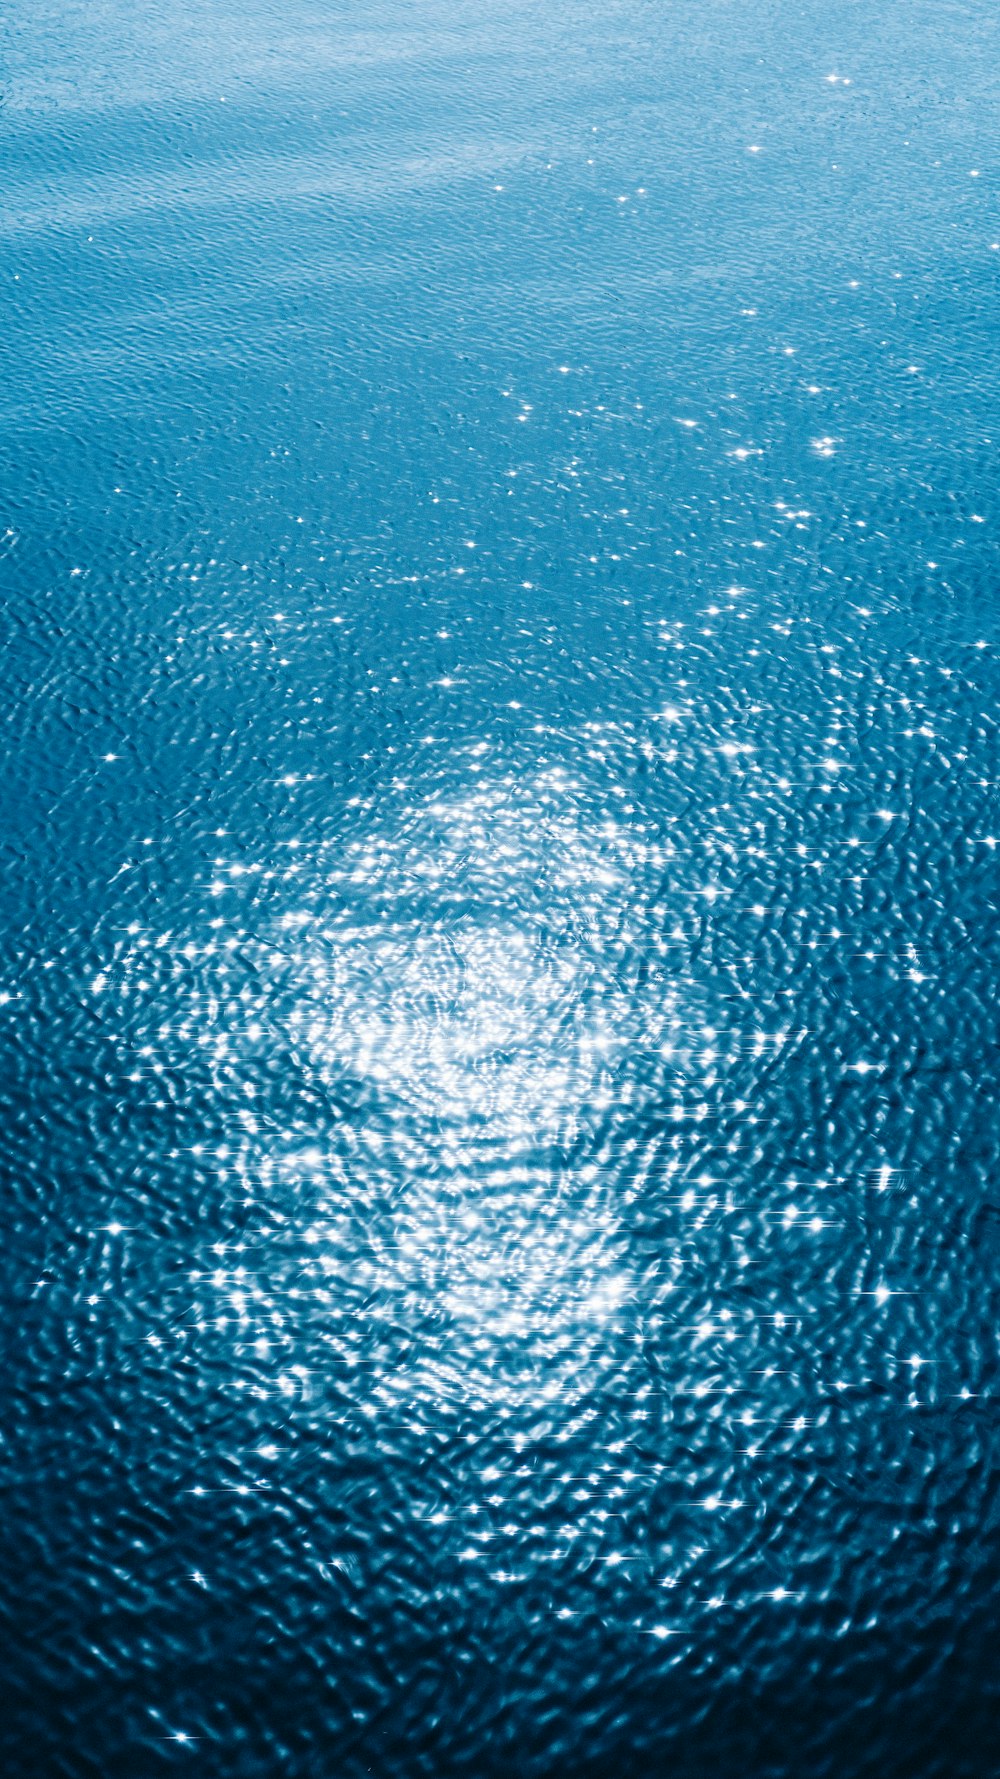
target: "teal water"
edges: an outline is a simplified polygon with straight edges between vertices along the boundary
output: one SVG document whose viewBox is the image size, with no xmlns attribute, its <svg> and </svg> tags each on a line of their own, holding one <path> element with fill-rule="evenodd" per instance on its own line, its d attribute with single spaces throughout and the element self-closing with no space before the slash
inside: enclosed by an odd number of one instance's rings
<svg viewBox="0 0 1000 1779">
<path fill-rule="evenodd" d="M 177 1769 L 224 1779 L 509 1779 L 985 1779 L 997 1773 L 998 1446 L 996 433 L 1000 22 L 981 0 L 928 4 L 492 5 L 32 4 L 15 3 L 0 33 L 2 808 L 3 1411 L 0 1423 L 3 1772 L 15 1779 L 136 1779 Z"/>
</svg>

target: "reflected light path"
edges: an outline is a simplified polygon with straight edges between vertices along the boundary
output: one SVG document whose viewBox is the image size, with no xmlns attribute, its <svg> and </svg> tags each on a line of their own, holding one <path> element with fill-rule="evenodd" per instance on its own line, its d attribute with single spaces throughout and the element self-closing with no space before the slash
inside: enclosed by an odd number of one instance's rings
<svg viewBox="0 0 1000 1779">
<path fill-rule="evenodd" d="M 295 1224 L 309 1207 L 292 1289 L 269 1260 L 270 1291 L 254 1284 L 234 1295 L 242 1345 L 263 1358 L 278 1330 L 295 1344 L 294 1325 L 317 1314 L 324 1328 L 311 1333 L 329 1347 L 331 1292 L 346 1273 L 369 1294 L 368 1323 L 388 1314 L 410 1326 L 435 1318 L 435 1337 L 406 1366 L 370 1370 L 370 1412 L 459 1412 L 465 1404 L 516 1407 L 542 1417 L 591 1389 L 616 1358 L 606 1329 L 634 1290 L 622 1251 L 621 1218 L 628 1202 L 605 1154 L 619 1109 L 655 1089 L 681 1025 L 681 999 L 672 981 L 637 999 L 636 986 L 650 934 L 650 897 L 660 895 L 672 848 L 616 821 L 580 822 L 580 785 L 556 769 L 527 782 L 478 780 L 466 795 L 407 806 L 392 835 L 375 830 L 343 847 L 292 848 L 280 893 L 292 906 L 228 940 L 226 916 L 210 916 L 208 938 L 180 946 L 190 989 L 181 1015 L 174 982 L 174 1024 L 159 1029 L 160 1044 L 193 1043 L 210 1059 L 217 1096 L 244 1095 L 243 1140 L 223 1157 L 263 1216 L 278 1206 Z M 257 1073 L 276 1040 L 321 1112 L 327 1141 L 297 1144 L 299 1129 L 264 1132 Z M 254 866 L 219 858 L 210 891 L 218 908 L 256 883 Z M 358 1324 L 329 1353 L 345 1363 L 371 1339 Z M 233 1301 L 231 1274 L 216 1270 L 224 1303 Z M 131 954 L 136 968 L 148 969 L 148 945 Z M 340 1116 L 347 1105 L 364 1108 L 364 1118 Z M 646 1061 L 645 1089 L 637 1078 L 636 1057 Z"/>
</svg>

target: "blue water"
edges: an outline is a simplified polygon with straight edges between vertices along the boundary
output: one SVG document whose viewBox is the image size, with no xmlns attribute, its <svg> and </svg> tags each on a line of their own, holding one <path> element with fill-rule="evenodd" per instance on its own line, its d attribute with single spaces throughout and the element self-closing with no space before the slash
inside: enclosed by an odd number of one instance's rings
<svg viewBox="0 0 1000 1779">
<path fill-rule="evenodd" d="M 997 528 L 1000 15 L 983 0 L 753 0 L 355 7 L 312 0 L 13 0 L 0 25 L 0 577 L 3 675 L 1 1652 L 0 1769 L 10 1779 L 251 1779 L 983 1779 L 1000 1773 L 996 1623 L 1000 1607 Z"/>
</svg>

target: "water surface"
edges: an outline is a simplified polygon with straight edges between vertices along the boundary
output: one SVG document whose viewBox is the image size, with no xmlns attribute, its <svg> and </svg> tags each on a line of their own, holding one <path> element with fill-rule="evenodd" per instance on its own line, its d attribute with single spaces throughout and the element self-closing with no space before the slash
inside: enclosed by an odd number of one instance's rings
<svg viewBox="0 0 1000 1779">
<path fill-rule="evenodd" d="M 989 5 L 789 0 L 452 5 L 14 0 L 1 48 L 2 252 L 3 1058 L 3 1764 L 11 1779 L 140 1779 L 177 1770 L 226 1779 L 630 1779 L 984 1779 L 995 1774 L 999 1603 L 997 921 L 997 18 Z"/>
</svg>

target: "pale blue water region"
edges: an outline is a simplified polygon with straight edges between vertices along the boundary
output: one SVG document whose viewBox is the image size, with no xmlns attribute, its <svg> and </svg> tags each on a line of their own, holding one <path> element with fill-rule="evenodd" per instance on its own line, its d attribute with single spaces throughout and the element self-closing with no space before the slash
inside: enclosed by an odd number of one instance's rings
<svg viewBox="0 0 1000 1779">
<path fill-rule="evenodd" d="M 997 577 L 999 15 L 984 1 L 615 0 L 608 6 L 272 0 L 13 0 L 0 43 L 3 636 L 3 1307 L 0 1766 L 7 1779 L 250 1779 L 931 1779 L 1000 1775 L 996 1625 L 1000 1606 Z"/>
</svg>

